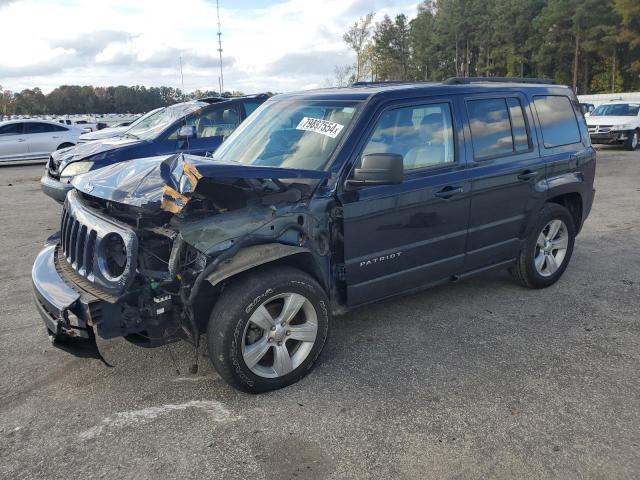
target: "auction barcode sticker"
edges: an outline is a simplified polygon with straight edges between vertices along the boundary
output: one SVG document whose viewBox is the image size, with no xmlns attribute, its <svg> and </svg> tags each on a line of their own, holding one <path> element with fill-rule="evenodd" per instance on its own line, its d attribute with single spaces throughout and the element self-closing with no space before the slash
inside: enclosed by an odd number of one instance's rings
<svg viewBox="0 0 640 480">
<path fill-rule="evenodd" d="M 304 117 L 297 126 L 295 129 L 316 132 L 328 136 L 335 139 L 337 136 L 344 127 L 344 125 L 329 121 L 326 120 L 308 117 Z"/>
</svg>

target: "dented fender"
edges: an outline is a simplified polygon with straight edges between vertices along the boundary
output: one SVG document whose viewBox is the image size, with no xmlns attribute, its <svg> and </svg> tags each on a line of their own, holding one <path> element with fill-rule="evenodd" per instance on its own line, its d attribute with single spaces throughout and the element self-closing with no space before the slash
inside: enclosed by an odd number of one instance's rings
<svg viewBox="0 0 640 480">
<path fill-rule="evenodd" d="M 266 264 L 290 256 L 303 253 L 310 253 L 310 250 L 304 247 L 274 243 L 270 243 L 251 246 L 240 249 L 236 255 L 220 264 L 216 270 L 206 277 L 206 280 L 214 286 L 218 284 L 222 281 L 239 273 L 249 270 L 254 267 Z"/>
</svg>

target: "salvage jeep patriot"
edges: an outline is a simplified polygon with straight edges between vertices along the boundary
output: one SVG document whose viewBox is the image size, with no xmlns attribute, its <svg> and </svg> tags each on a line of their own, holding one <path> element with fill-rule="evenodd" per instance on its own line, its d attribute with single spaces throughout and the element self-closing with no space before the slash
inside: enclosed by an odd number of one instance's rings
<svg viewBox="0 0 640 480">
<path fill-rule="evenodd" d="M 156 345 L 183 339 L 198 347 L 201 334 L 206 334 L 209 356 L 215 368 L 228 383 L 245 391 L 259 392 L 286 386 L 305 376 L 315 362 L 327 338 L 332 316 L 357 306 L 497 268 L 509 268 L 515 278 L 527 287 L 544 288 L 556 282 L 568 266 L 576 237 L 590 211 L 594 194 L 595 156 L 577 98 L 569 88 L 544 81 L 453 79 L 441 83 L 371 84 L 276 96 L 261 105 L 209 159 L 181 154 L 147 158 L 106 167 L 76 178 L 64 205 L 60 233 L 50 238 L 35 262 L 32 273 L 36 304 L 54 341 L 70 336 L 111 338 L 121 336 L 137 344 Z"/>
</svg>

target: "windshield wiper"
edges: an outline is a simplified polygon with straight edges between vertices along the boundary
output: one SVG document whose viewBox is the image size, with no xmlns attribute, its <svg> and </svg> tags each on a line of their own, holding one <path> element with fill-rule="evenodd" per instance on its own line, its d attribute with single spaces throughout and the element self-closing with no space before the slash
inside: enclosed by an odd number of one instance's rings
<svg viewBox="0 0 640 480">
<path fill-rule="evenodd" d="M 139 137 L 135 135 L 130 133 L 126 133 L 125 136 L 125 137 L 129 138 L 140 139 Z"/>
</svg>

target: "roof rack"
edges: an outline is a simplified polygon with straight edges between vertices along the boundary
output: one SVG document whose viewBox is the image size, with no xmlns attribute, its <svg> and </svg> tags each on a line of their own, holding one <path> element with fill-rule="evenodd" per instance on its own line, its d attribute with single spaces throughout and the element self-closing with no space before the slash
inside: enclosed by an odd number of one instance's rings
<svg viewBox="0 0 640 480">
<path fill-rule="evenodd" d="M 518 83 L 541 84 L 547 84 L 554 85 L 558 83 L 550 79 L 515 77 L 451 77 L 444 81 L 443 84 L 452 85 L 478 83 L 490 82 L 497 83 Z"/>
<path fill-rule="evenodd" d="M 425 83 L 429 82 L 417 82 L 405 81 L 391 80 L 389 81 L 358 81 L 351 84 L 351 86 L 357 87 L 358 86 L 368 86 L 389 85 L 400 85 L 404 84 Z"/>
<path fill-rule="evenodd" d="M 203 97 L 194 100 L 197 101 L 212 104 L 234 99 L 243 98 L 268 98 L 271 96 L 266 93 L 262 93 L 258 94 L 254 94 L 237 96 L 217 96 Z"/>
</svg>

